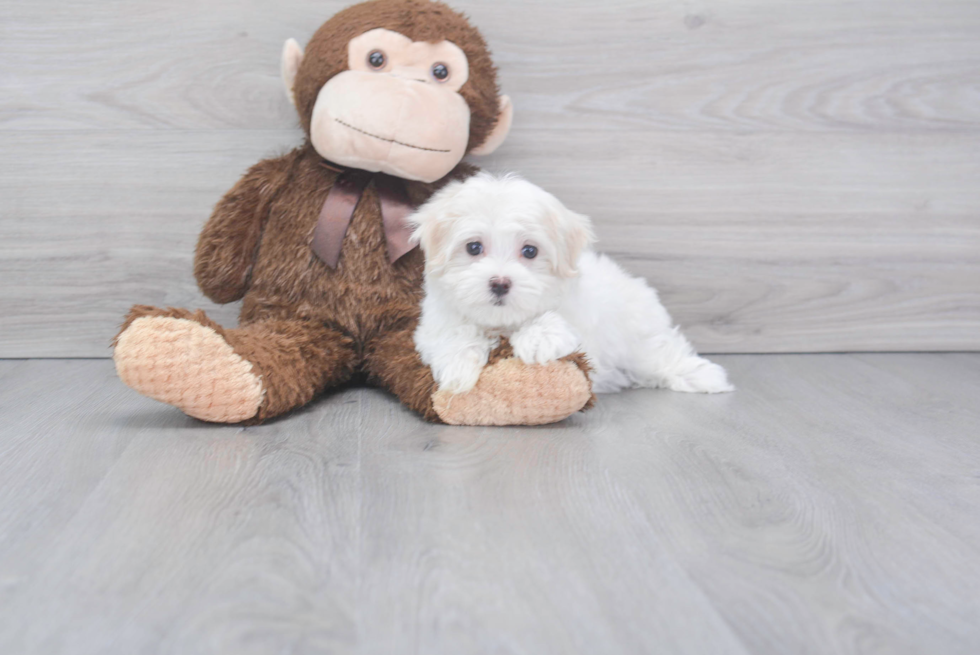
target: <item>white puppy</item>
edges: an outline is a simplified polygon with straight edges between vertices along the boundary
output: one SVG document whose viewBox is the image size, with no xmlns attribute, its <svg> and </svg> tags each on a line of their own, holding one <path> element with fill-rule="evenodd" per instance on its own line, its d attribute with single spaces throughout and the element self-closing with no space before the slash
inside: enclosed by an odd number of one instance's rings
<svg viewBox="0 0 980 655">
<path fill-rule="evenodd" d="M 472 389 L 501 335 L 509 338 L 516 356 L 528 364 L 543 364 L 581 349 L 593 367 L 591 378 L 595 392 L 612 392 L 628 387 L 663 387 L 686 392 L 723 392 L 732 390 L 723 368 L 699 356 L 671 320 L 654 291 L 641 279 L 630 276 L 609 258 L 587 248 L 595 241 L 588 217 L 567 210 L 553 195 L 516 176 L 495 177 L 483 172 L 465 181 L 448 184 L 410 218 L 415 230 L 412 238 L 421 245 L 426 257 L 423 305 L 414 343 L 424 362 L 430 366 L 439 388 L 457 394 Z"/>
</svg>

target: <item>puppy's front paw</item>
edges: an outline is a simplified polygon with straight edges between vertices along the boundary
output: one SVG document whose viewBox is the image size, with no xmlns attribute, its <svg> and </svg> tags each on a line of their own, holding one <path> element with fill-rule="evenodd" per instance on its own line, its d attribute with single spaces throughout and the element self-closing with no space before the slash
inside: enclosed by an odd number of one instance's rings
<svg viewBox="0 0 980 655">
<path fill-rule="evenodd" d="M 513 347 L 515 356 L 528 364 L 544 364 L 570 354 L 578 348 L 580 340 L 565 320 L 555 312 L 548 312 L 514 333 L 510 340 Z"/>
<path fill-rule="evenodd" d="M 454 394 L 469 392 L 475 386 L 486 363 L 487 357 L 471 349 L 463 352 L 437 370 L 432 371 L 439 390 Z"/>
</svg>

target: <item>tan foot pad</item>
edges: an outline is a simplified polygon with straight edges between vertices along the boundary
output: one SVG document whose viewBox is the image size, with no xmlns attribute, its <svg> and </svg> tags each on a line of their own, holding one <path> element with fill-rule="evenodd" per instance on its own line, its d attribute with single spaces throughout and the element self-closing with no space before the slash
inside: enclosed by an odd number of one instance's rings
<svg viewBox="0 0 980 655">
<path fill-rule="evenodd" d="M 252 364 L 234 352 L 231 346 L 214 330 L 191 320 L 171 317 L 148 316 L 137 319 L 118 337 L 113 356 L 119 377 L 129 386 L 144 395 L 175 406 L 190 416 L 206 421 L 230 423 L 243 421 L 256 415 L 264 393 L 260 378 L 252 372 Z"/>
<path fill-rule="evenodd" d="M 475 388 L 464 394 L 452 395 L 445 392 L 436 392 L 433 396 L 434 410 L 445 423 L 456 425 L 537 425 L 557 422 L 584 408 L 592 398 L 590 381 L 579 367 L 571 361 L 561 360 L 545 365 L 528 365 L 515 358 L 506 358 L 485 368 Z"/>
</svg>

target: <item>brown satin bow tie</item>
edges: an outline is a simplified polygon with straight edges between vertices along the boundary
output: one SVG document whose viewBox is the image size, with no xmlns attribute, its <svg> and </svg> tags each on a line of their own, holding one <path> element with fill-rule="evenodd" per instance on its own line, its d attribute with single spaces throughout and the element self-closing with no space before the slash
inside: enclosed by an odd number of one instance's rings
<svg viewBox="0 0 980 655">
<path fill-rule="evenodd" d="M 357 169 L 341 170 L 322 207 L 313 235 L 311 250 L 331 268 L 336 268 L 339 260 L 345 235 L 351 221 L 354 210 L 369 182 L 373 179 L 380 200 L 382 217 L 389 259 L 392 264 L 414 248 L 408 241 L 412 231 L 406 220 L 416 207 L 409 200 L 404 181 L 382 173 L 374 173 Z"/>
</svg>

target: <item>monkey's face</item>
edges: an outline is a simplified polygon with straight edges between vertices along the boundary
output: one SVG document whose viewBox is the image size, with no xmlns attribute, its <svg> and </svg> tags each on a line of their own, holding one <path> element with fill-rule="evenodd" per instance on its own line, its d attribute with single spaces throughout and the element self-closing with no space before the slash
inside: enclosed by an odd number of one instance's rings
<svg viewBox="0 0 980 655">
<path fill-rule="evenodd" d="M 411 180 L 433 182 L 445 176 L 457 165 L 466 153 L 470 135 L 470 107 L 460 92 L 470 73 L 467 57 L 457 45 L 445 40 L 435 43 L 417 42 L 395 31 L 378 27 L 349 40 L 347 51 L 347 69 L 330 78 L 317 94 L 310 121 L 310 139 L 315 150 L 324 158 L 339 164 L 375 172 L 382 172 Z M 283 56 L 283 71 L 287 87 L 290 91 L 303 53 L 294 42 L 288 42 Z M 500 129 L 505 135 L 510 123 L 509 101 L 502 97 Z M 498 134 L 487 139 L 499 143 L 504 136 Z"/>
<path fill-rule="evenodd" d="M 372 171 L 380 171 L 411 180 L 434 181 L 449 173 L 464 156 L 469 136 L 470 110 L 459 91 L 469 75 L 467 58 L 460 48 L 446 41 L 433 44 L 414 42 L 399 33 L 383 29 L 374 29 L 351 40 L 348 46 L 349 69 L 331 78 L 318 94 L 311 118 L 311 141 L 317 152 L 325 158 L 340 164 Z"/>
</svg>

